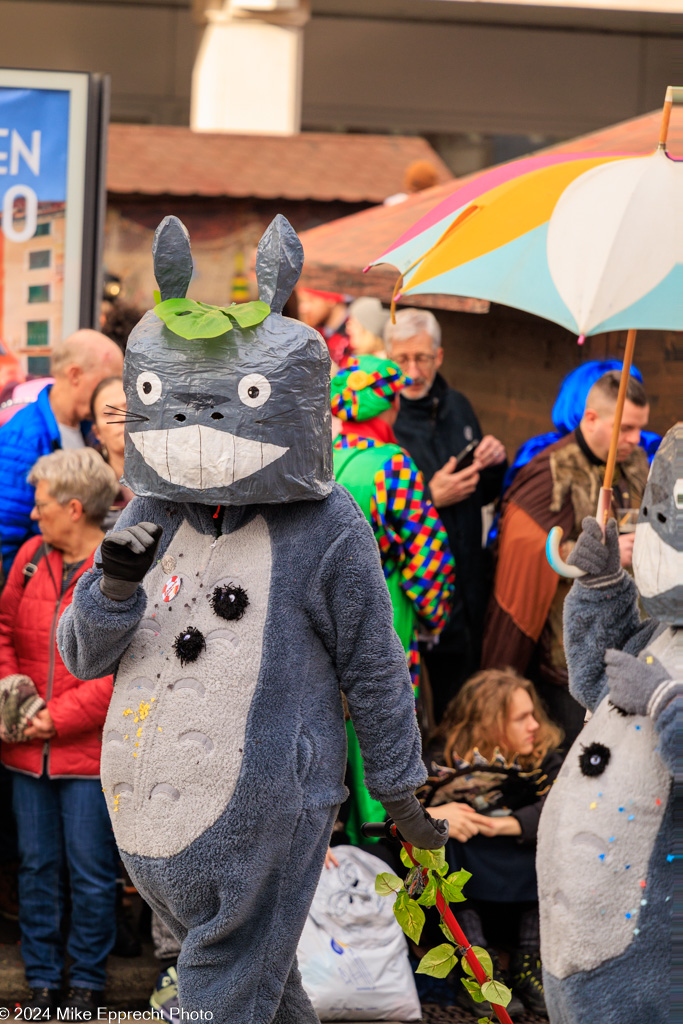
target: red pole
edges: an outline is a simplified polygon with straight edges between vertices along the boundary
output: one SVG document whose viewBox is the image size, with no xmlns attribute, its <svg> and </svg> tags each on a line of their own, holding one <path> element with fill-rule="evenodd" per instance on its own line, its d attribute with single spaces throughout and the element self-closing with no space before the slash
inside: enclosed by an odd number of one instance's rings
<svg viewBox="0 0 683 1024">
<path fill-rule="evenodd" d="M 447 905 L 441 892 L 437 891 L 436 904 L 443 920 L 458 945 L 463 948 L 465 958 L 472 969 L 477 981 L 482 984 L 489 980 L 483 968 L 451 910 Z M 511 1019 L 505 1007 L 499 1004 L 490 1004 L 500 1024 L 513 1024 Z M 412 845 L 404 842 L 403 846 L 414 865 L 420 866 L 412 855 Z"/>
</svg>

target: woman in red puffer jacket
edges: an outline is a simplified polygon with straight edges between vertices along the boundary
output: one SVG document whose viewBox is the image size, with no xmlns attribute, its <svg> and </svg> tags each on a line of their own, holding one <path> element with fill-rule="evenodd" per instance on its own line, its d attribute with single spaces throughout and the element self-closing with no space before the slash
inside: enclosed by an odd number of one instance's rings
<svg viewBox="0 0 683 1024">
<path fill-rule="evenodd" d="M 62 932 L 63 901 L 62 882 L 64 862 L 68 867 L 72 912 L 66 949 L 72 959 L 69 994 L 60 1006 L 76 1011 L 102 1005 L 106 960 L 115 939 L 116 850 L 99 777 L 102 729 L 112 692 L 112 676 L 81 682 L 67 671 L 55 646 L 59 617 L 71 601 L 77 581 L 91 569 L 96 550 L 104 536 L 100 523 L 119 490 L 115 475 L 94 449 L 61 450 L 38 459 L 28 479 L 36 489 L 32 518 L 38 522 L 42 536 L 32 538 L 19 549 L 0 600 L 0 677 L 27 675 L 46 705 L 31 718 L 20 742 L 2 743 L 2 762 L 13 771 L 13 802 L 19 841 L 19 909 L 22 949 L 31 996 L 23 1009 L 56 1011 L 60 998 L 64 960 Z"/>
</svg>

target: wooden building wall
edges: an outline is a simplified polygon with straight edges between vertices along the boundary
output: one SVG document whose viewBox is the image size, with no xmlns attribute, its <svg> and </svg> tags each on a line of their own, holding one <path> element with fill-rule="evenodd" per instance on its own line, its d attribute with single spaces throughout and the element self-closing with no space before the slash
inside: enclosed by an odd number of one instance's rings
<svg viewBox="0 0 683 1024">
<path fill-rule="evenodd" d="M 492 433 L 505 442 L 510 459 L 521 443 L 533 435 L 553 429 L 550 413 L 561 381 L 573 368 L 590 359 L 622 358 L 626 332 L 615 332 L 588 338 L 584 346 L 578 347 L 574 334 L 532 315 L 493 304 L 488 314 L 481 315 L 435 310 L 442 327 L 445 356 L 443 373 L 450 384 L 467 395 L 479 417 L 484 432 Z M 643 331 L 637 337 L 635 363 L 642 373 L 651 405 L 649 428 L 663 434 L 675 422 L 683 417 L 683 333 Z"/>
</svg>

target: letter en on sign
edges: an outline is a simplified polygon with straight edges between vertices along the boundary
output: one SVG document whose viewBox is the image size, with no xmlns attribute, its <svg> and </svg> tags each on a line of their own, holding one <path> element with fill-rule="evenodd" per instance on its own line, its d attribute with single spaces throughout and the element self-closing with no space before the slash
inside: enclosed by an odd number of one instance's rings
<svg viewBox="0 0 683 1024">
<path fill-rule="evenodd" d="M 35 129 L 31 135 L 31 147 L 30 150 L 17 131 L 13 129 L 11 138 L 10 157 L 10 175 L 17 175 L 19 171 L 19 160 L 22 156 L 26 164 L 36 177 L 40 174 L 41 131 Z"/>
</svg>

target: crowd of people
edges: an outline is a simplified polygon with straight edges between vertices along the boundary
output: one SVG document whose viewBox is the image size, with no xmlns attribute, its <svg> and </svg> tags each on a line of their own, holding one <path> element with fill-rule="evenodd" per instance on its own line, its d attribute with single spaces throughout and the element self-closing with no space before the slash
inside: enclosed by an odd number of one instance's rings
<svg viewBox="0 0 683 1024">
<path fill-rule="evenodd" d="M 345 295 L 299 289 L 298 315 L 326 338 L 333 364 L 331 410 L 336 424 L 333 454 L 335 480 L 351 493 L 372 528 L 393 608 L 395 628 L 409 663 L 423 733 L 425 762 L 452 770 L 449 784 L 437 790 L 431 804 L 448 823 L 447 860 L 473 873 L 457 915 L 473 944 L 505 951 L 508 977 L 518 1000 L 535 1012 L 544 1013 L 534 852 L 540 811 L 569 746 L 583 726 L 584 711 L 569 694 L 561 611 L 568 588 L 544 561 L 544 542 L 551 526 L 563 527 L 565 558 L 577 540 L 584 516 L 594 513 L 615 412 L 619 373 L 599 363 L 573 407 L 576 427 L 538 449 L 526 465 L 509 467 L 505 440 L 484 433 L 470 401 L 441 375 L 444 356 L 438 320 L 427 310 L 400 309 L 393 321 L 378 299 L 360 297 L 347 308 Z M 8 792 L 11 782 L 15 845 L 8 829 L 1 851 L 5 910 L 12 910 L 7 880 L 16 861 L 21 942 L 32 1007 L 79 1010 L 101 1006 L 108 955 L 116 944 L 116 880 L 121 868 L 99 779 L 101 732 L 114 683 L 111 675 L 82 682 L 67 670 L 56 647 L 56 628 L 80 578 L 90 570 L 101 542 L 133 495 L 122 482 L 126 412 L 121 348 L 102 334 L 83 329 L 56 346 L 52 358 L 53 381 L 0 429 L 0 537 L 5 588 L 0 599 L 0 721 L 3 817 L 9 821 Z M 620 564 L 629 569 L 633 545 L 630 510 L 638 509 L 647 479 L 648 457 L 640 442 L 650 412 L 644 385 L 634 377 L 629 382 L 619 444 L 613 515 L 618 520 Z M 365 787 L 362 755 L 351 721 L 347 721 L 349 801 L 341 809 L 333 840 L 363 845 L 360 823 L 385 814 Z M 153 918 L 156 951 L 172 984 L 177 944 L 159 918 Z M 483 1009 L 458 985 L 453 997 L 478 1016 Z M 490 540 L 486 536 L 484 510 L 493 506 L 498 518 Z M 66 1000 L 61 999 L 66 951 L 70 959 Z"/>
</svg>

